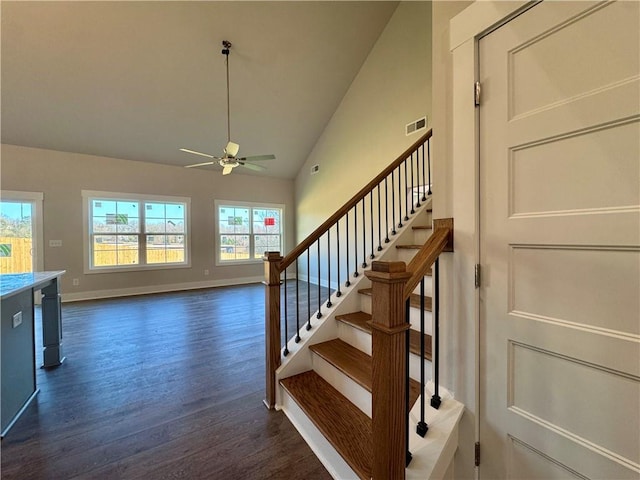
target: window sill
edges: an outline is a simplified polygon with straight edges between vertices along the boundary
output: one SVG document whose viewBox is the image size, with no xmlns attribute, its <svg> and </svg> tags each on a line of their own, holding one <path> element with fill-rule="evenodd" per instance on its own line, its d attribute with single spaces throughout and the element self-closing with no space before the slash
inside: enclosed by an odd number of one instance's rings
<svg viewBox="0 0 640 480">
<path fill-rule="evenodd" d="M 188 268 L 192 268 L 190 263 L 186 263 L 184 264 L 170 264 L 148 265 L 137 265 L 113 267 L 109 267 L 88 269 L 84 268 L 84 274 L 88 274 L 121 273 L 141 271 L 168 270 Z"/>
<path fill-rule="evenodd" d="M 217 268 L 218 267 L 232 266 L 249 265 L 255 265 L 264 263 L 262 259 L 251 259 L 249 260 L 232 260 L 224 261 L 216 260 L 215 264 Z"/>
</svg>

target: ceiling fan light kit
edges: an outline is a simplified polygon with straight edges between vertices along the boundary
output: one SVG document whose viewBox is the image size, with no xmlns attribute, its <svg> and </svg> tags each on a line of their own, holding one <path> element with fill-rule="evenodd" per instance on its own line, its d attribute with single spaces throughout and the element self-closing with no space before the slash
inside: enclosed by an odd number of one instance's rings
<svg viewBox="0 0 640 480">
<path fill-rule="evenodd" d="M 261 171 L 267 169 L 261 165 L 254 164 L 246 161 L 257 161 L 272 160 L 276 158 L 273 154 L 251 156 L 247 157 L 237 157 L 240 145 L 231 141 L 230 124 L 229 63 L 229 56 L 232 43 L 227 40 L 223 40 L 222 43 L 223 48 L 221 52 L 225 57 L 226 74 L 227 112 L 227 144 L 223 151 L 224 155 L 220 157 L 180 147 L 180 151 L 205 157 L 215 159 L 211 161 L 187 165 L 186 168 L 191 168 L 211 165 L 218 163 L 223 169 L 222 175 L 227 175 L 231 173 L 235 167 L 241 166 L 256 171 Z"/>
</svg>

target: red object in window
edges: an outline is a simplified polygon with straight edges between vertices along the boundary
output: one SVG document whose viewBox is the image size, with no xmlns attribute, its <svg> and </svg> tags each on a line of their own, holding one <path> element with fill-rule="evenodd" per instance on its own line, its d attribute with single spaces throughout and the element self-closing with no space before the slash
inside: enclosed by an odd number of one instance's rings
<svg viewBox="0 0 640 480">
<path fill-rule="evenodd" d="M 275 218 L 273 217 L 268 217 L 264 218 L 264 225 L 267 226 L 274 226 L 275 224 Z"/>
</svg>

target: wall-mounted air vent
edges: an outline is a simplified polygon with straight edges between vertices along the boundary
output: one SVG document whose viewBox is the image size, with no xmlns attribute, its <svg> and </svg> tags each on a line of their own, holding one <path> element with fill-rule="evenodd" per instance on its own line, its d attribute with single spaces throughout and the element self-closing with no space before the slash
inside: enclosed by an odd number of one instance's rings
<svg viewBox="0 0 640 480">
<path fill-rule="evenodd" d="M 407 136 L 412 134 L 418 131 L 423 130 L 426 128 L 427 121 L 427 117 L 426 116 L 417 120 L 406 125 L 406 134 Z"/>
<path fill-rule="evenodd" d="M 318 173 L 319 169 L 319 165 L 318 164 L 311 166 L 311 173 L 312 175 Z"/>
</svg>

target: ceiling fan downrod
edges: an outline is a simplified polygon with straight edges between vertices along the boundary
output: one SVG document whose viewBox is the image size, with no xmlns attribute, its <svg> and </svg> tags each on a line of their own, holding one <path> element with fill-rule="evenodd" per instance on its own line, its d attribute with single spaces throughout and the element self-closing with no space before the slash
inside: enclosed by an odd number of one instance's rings
<svg viewBox="0 0 640 480">
<path fill-rule="evenodd" d="M 231 140 L 230 133 L 230 104 L 229 81 L 229 55 L 232 44 L 229 40 L 223 40 L 222 43 L 223 48 L 221 52 L 226 57 L 225 61 L 226 69 L 226 81 L 227 103 L 227 116 L 228 144 Z"/>
</svg>

